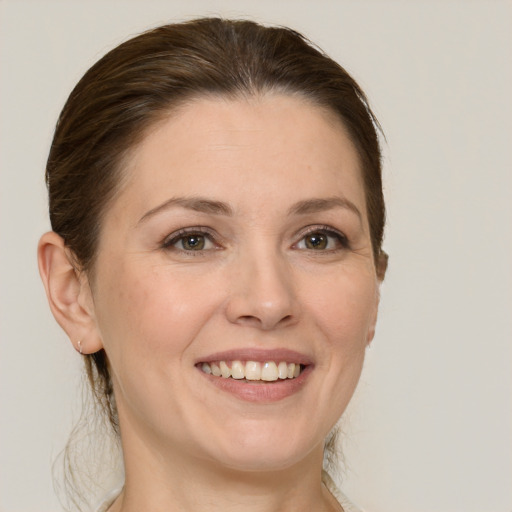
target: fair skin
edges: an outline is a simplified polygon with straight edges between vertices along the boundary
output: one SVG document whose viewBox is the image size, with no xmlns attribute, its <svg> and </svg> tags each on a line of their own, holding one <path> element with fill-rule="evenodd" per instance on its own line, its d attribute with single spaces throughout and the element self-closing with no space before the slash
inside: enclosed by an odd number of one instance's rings
<svg viewBox="0 0 512 512">
<path fill-rule="evenodd" d="M 120 421 L 126 476 L 125 489 L 111 509 L 117 512 L 156 511 L 339 511 L 339 506 L 321 483 L 323 441 L 352 396 L 362 368 L 365 350 L 374 333 L 379 295 L 358 155 L 339 120 L 299 97 L 269 94 L 247 99 L 199 98 L 155 126 L 133 153 L 123 187 L 103 218 L 93 278 L 75 273 L 61 239 L 54 232 L 43 235 L 39 248 L 40 269 L 54 315 L 76 346 L 78 339 L 85 354 L 104 348 L 109 360 Z M 302 364 L 300 375 L 262 380 L 257 371 L 266 362 Z M 208 373 L 222 363 L 230 369 L 241 363 L 246 378 L 216 376 Z M 256 380 L 249 380 L 247 364 L 256 369 Z"/>
</svg>

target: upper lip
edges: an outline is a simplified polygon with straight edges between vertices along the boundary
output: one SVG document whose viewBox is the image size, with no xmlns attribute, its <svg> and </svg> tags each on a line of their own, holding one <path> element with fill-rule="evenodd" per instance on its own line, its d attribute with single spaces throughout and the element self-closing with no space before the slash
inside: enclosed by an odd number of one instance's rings
<svg viewBox="0 0 512 512">
<path fill-rule="evenodd" d="M 242 348 L 218 352 L 208 355 L 197 360 L 196 363 L 206 363 L 218 361 L 233 361 L 237 360 L 242 361 L 268 362 L 268 361 L 293 363 L 305 365 L 310 365 L 314 361 L 308 356 L 296 351 L 283 348 L 270 349 Z"/>
</svg>

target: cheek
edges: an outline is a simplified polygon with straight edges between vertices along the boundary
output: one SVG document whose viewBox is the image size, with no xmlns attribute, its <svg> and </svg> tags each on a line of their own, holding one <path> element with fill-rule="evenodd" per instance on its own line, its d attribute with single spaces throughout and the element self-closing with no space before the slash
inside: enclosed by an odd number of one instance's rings
<svg viewBox="0 0 512 512">
<path fill-rule="evenodd" d="M 190 363 L 193 354 L 191 350 L 198 333 L 210 319 L 217 307 L 212 294 L 199 292 L 196 281 L 178 272 L 170 272 L 169 268 L 162 265 L 151 267 L 121 262 L 109 276 L 104 275 L 97 296 L 98 323 L 111 368 L 118 408 L 123 417 L 134 415 L 144 418 L 154 417 L 154 412 L 172 408 L 176 413 L 182 406 L 179 399 L 184 368 L 190 368 L 187 364 L 183 365 L 183 359 Z"/>
<path fill-rule="evenodd" d="M 127 363 L 135 357 L 137 361 L 159 359 L 166 360 L 164 356 L 183 352 L 216 308 L 215 297 L 198 289 L 197 283 L 178 272 L 171 272 L 163 265 L 146 268 L 141 266 L 126 264 L 118 267 L 108 276 L 104 276 L 97 300 L 98 322 L 106 351 L 114 366 L 117 360 Z"/>
<path fill-rule="evenodd" d="M 316 321 L 316 326 L 323 336 L 324 342 L 321 347 L 322 355 L 322 373 L 324 380 L 323 386 L 324 392 L 318 396 L 319 408 L 323 410 L 329 411 L 327 425 L 331 428 L 346 408 L 356 388 L 363 366 L 368 337 L 375 304 L 375 289 L 370 280 L 352 279 L 344 279 L 340 278 L 330 282 L 329 288 L 315 304 L 314 317 Z"/>
<path fill-rule="evenodd" d="M 376 305 L 376 286 L 374 277 L 370 273 L 362 272 L 353 273 L 341 272 L 334 275 L 316 295 L 316 300 L 311 305 L 317 329 L 322 335 L 325 342 L 321 345 L 323 370 L 325 391 L 320 398 L 323 408 L 332 412 L 331 423 L 335 422 L 345 409 L 357 385 L 363 366 L 367 341 Z"/>
<path fill-rule="evenodd" d="M 318 326 L 325 334 L 329 343 L 347 349 L 351 348 L 355 349 L 366 346 L 368 333 L 371 328 L 376 311 L 376 287 L 374 278 L 370 276 L 345 273 L 340 273 L 316 290 L 315 296 L 309 303 L 310 310 L 314 310 L 313 314 L 316 319 Z"/>
</svg>

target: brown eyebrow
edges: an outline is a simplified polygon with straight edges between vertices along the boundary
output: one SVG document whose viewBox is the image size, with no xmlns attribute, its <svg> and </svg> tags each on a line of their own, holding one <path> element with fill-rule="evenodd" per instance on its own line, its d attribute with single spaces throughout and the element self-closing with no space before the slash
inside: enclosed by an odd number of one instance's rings
<svg viewBox="0 0 512 512">
<path fill-rule="evenodd" d="M 362 215 L 360 211 L 353 202 L 345 198 L 336 196 L 337 197 L 321 198 L 315 198 L 301 201 L 291 207 L 287 215 L 301 215 L 319 212 L 329 210 L 333 208 L 339 207 L 347 209 L 356 214 L 362 224 Z"/>
<path fill-rule="evenodd" d="M 232 208 L 226 203 L 201 197 L 176 197 L 168 200 L 145 213 L 138 222 L 139 224 L 145 221 L 149 218 L 160 212 L 176 206 L 203 213 L 219 215 L 232 216 L 233 212 Z M 288 215 L 302 215 L 324 211 L 339 207 L 347 209 L 355 213 L 362 223 L 362 215 L 358 208 L 348 199 L 336 196 L 328 198 L 315 198 L 301 201 L 293 205 L 288 211 Z"/>
<path fill-rule="evenodd" d="M 202 213 L 231 216 L 233 213 L 231 208 L 227 203 L 212 200 L 200 197 L 179 197 L 175 198 L 172 198 L 159 205 L 145 213 L 138 222 L 139 224 L 158 213 L 174 206 L 178 206 Z"/>
</svg>

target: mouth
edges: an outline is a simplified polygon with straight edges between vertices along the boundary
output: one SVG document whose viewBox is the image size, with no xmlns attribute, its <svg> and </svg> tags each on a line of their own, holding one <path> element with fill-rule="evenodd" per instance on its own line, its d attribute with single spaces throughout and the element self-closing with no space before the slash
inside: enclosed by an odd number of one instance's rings
<svg viewBox="0 0 512 512">
<path fill-rule="evenodd" d="M 269 361 L 261 362 L 257 361 L 225 360 L 218 361 L 202 362 L 197 365 L 203 373 L 225 379 L 233 379 L 248 383 L 268 383 L 298 378 L 307 366 L 297 362 L 275 361 Z"/>
<path fill-rule="evenodd" d="M 311 358 L 303 354 L 285 349 L 268 350 L 254 349 L 243 349 L 222 352 L 214 354 L 196 362 L 195 367 L 206 379 L 211 384 L 219 390 L 246 401 L 258 403 L 269 403 L 278 401 L 299 393 L 309 379 L 315 366 Z"/>
</svg>

